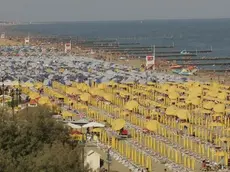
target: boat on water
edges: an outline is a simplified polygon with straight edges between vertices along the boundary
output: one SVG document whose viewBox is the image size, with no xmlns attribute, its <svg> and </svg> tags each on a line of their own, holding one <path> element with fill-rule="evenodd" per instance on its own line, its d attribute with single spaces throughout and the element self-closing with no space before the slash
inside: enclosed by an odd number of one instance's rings
<svg viewBox="0 0 230 172">
<path fill-rule="evenodd" d="M 184 69 L 173 69 L 172 72 L 176 74 L 187 76 L 190 76 L 195 74 L 198 70 L 199 69 L 195 68 L 191 70 L 183 68 Z"/>
<path fill-rule="evenodd" d="M 185 50 L 182 50 L 180 53 L 180 54 L 185 55 L 191 54 L 191 53 Z"/>
<path fill-rule="evenodd" d="M 183 67 L 180 65 L 174 65 L 169 68 L 171 69 L 181 69 Z"/>
</svg>

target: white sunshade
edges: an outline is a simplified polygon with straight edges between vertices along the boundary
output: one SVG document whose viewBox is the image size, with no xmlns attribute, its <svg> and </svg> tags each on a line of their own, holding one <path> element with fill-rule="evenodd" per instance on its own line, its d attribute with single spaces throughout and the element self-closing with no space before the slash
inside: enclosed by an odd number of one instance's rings
<svg viewBox="0 0 230 172">
<path fill-rule="evenodd" d="M 67 123 L 68 126 L 74 129 L 81 129 L 81 126 L 75 124 L 69 123 Z"/>
<path fill-rule="evenodd" d="M 97 127 L 105 127 L 105 125 L 100 123 L 95 122 L 91 122 L 82 126 L 84 128 Z"/>
</svg>

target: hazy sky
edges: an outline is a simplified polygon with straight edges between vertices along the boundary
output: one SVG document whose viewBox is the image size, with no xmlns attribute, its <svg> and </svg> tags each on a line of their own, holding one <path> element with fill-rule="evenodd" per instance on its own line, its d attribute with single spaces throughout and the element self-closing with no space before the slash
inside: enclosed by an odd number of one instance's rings
<svg viewBox="0 0 230 172">
<path fill-rule="evenodd" d="M 0 20 L 32 21 L 80 21 L 103 20 L 132 20 L 155 19 L 188 18 L 230 18 L 230 0 L 0 0 Z"/>
</svg>

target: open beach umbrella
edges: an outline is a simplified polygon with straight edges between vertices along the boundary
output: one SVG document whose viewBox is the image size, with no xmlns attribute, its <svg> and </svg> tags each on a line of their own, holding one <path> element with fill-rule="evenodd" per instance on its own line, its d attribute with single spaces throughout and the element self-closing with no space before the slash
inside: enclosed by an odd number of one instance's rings
<svg viewBox="0 0 230 172">
<path fill-rule="evenodd" d="M 214 107 L 215 103 L 211 101 L 207 101 L 209 102 L 204 102 L 203 104 L 203 108 L 210 110 L 211 109 Z"/>
<path fill-rule="evenodd" d="M 36 92 L 31 92 L 30 91 L 29 96 L 31 99 L 35 99 L 40 98 L 40 94 Z"/>
<path fill-rule="evenodd" d="M 41 97 L 40 99 L 39 97 L 38 104 L 42 105 L 50 103 L 50 99 L 47 97 Z"/>
<path fill-rule="evenodd" d="M 72 117 L 74 115 L 70 112 L 68 111 L 64 111 L 63 110 L 62 115 L 63 118 Z"/>
<path fill-rule="evenodd" d="M 189 111 L 184 109 L 179 109 L 176 113 L 176 114 L 179 119 L 184 119 L 182 120 L 187 119 L 189 118 Z"/>
<path fill-rule="evenodd" d="M 100 123 L 95 122 L 91 122 L 89 123 L 88 123 L 82 126 L 84 128 L 91 128 L 89 127 L 101 128 L 105 127 L 105 125 Z"/>
<path fill-rule="evenodd" d="M 22 86 L 27 87 L 33 87 L 33 84 L 29 82 L 26 82 L 22 84 Z"/>
<path fill-rule="evenodd" d="M 171 116 L 176 116 L 177 108 L 176 106 L 170 106 L 168 107 L 167 108 L 165 114 Z"/>
<path fill-rule="evenodd" d="M 84 93 L 80 95 L 80 99 L 85 102 L 90 100 L 91 96 L 89 93 Z"/>
<path fill-rule="evenodd" d="M 116 119 L 112 124 L 112 129 L 116 131 L 120 130 L 121 129 L 125 126 L 125 122 L 126 123 L 124 119 Z"/>
<path fill-rule="evenodd" d="M 66 89 L 66 93 L 70 95 L 78 95 L 82 93 L 77 89 L 78 88 L 73 87 L 67 87 Z"/>
<path fill-rule="evenodd" d="M 74 124 L 81 125 L 82 126 L 88 123 L 89 123 L 89 121 L 85 119 L 81 119 L 79 120 L 74 122 Z"/>
<path fill-rule="evenodd" d="M 169 92 L 169 95 L 168 95 L 171 100 L 173 100 L 177 99 L 180 95 L 176 92 Z"/>
<path fill-rule="evenodd" d="M 79 125 L 74 124 L 70 123 L 67 123 L 68 126 L 74 129 L 80 129 L 83 128 Z"/>
<path fill-rule="evenodd" d="M 125 109 L 129 110 L 133 110 L 137 108 L 138 108 L 139 105 L 137 101 L 132 100 L 132 101 L 127 102 L 125 105 Z"/>
<path fill-rule="evenodd" d="M 196 106 L 200 105 L 201 100 L 199 99 L 201 98 L 194 98 L 191 100 L 191 104 Z"/>
<path fill-rule="evenodd" d="M 211 114 L 213 112 L 211 110 L 203 109 L 202 109 L 199 111 L 203 114 Z"/>
<path fill-rule="evenodd" d="M 222 127 L 224 125 L 222 123 L 216 122 L 212 122 L 212 124 L 211 122 L 209 126 L 212 127 Z"/>
<path fill-rule="evenodd" d="M 227 96 L 227 93 L 225 92 L 221 92 L 223 93 L 219 93 L 217 97 L 217 98 L 222 100 L 226 100 Z"/>
<path fill-rule="evenodd" d="M 105 93 L 104 92 L 103 97 L 106 101 L 112 102 L 113 98 L 113 95 L 111 94 Z"/>
<path fill-rule="evenodd" d="M 158 121 L 154 120 L 152 120 L 146 123 L 146 129 L 148 129 L 150 131 L 157 131 L 159 125 Z"/>
<path fill-rule="evenodd" d="M 215 111 L 213 112 L 220 113 L 224 113 L 225 111 L 225 105 L 223 104 L 216 104 L 213 109 Z"/>
</svg>

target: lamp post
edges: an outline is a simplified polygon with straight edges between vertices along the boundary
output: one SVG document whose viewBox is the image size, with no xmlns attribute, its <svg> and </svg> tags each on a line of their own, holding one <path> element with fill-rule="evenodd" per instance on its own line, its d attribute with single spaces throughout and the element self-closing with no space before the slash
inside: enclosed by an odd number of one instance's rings
<svg viewBox="0 0 230 172">
<path fill-rule="evenodd" d="M 11 100 L 11 105 L 12 109 L 13 121 L 14 119 L 14 114 L 15 102 L 14 98 L 15 94 L 15 90 L 13 88 L 11 95 L 12 99 Z"/>
<path fill-rule="evenodd" d="M 112 161 L 112 157 L 111 159 L 110 153 L 111 147 L 109 147 L 107 152 L 107 156 L 108 170 L 106 171 L 110 172 L 110 168 Z"/>
<path fill-rule="evenodd" d="M 2 77 L 2 92 L 3 98 L 2 96 L 3 105 L 2 103 L 3 107 L 3 112 L 4 110 L 4 103 L 5 99 L 4 96 L 5 92 L 4 83 L 4 77 Z"/>
<path fill-rule="evenodd" d="M 18 95 L 19 105 L 21 102 L 21 91 L 22 93 L 21 86 L 21 82 L 20 78 L 18 79 L 19 85 L 19 90 Z"/>
</svg>

